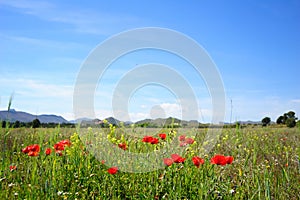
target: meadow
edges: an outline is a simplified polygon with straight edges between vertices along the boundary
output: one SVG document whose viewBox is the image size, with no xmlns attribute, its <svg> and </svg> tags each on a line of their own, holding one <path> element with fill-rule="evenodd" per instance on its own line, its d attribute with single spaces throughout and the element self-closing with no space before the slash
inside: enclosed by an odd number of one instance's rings
<svg viewBox="0 0 300 200">
<path fill-rule="evenodd" d="M 214 147 L 206 154 L 199 154 L 207 129 L 197 129 L 191 130 L 197 134 L 180 133 L 172 129 L 155 130 L 151 129 L 116 129 L 112 125 L 110 129 L 90 128 L 85 130 L 90 134 L 99 133 L 119 150 L 126 152 L 155 152 L 165 147 L 172 141 L 176 141 L 182 150 L 179 155 L 168 155 L 160 161 L 162 168 L 147 173 L 130 173 L 122 171 L 116 166 L 111 166 L 105 159 L 99 160 L 89 147 L 96 139 L 88 140 L 81 138 L 78 132 L 83 130 L 68 128 L 0 128 L 1 153 L 0 168 L 0 199 L 296 199 L 300 199 L 300 130 L 295 128 L 250 127 L 246 128 L 228 128 L 223 130 Z M 114 152 L 109 149 L 102 149 L 102 153 L 107 151 L 109 156 L 114 157 Z M 130 136 L 133 131 L 135 135 L 142 134 L 140 138 Z M 117 158 L 120 166 L 123 158 Z M 99 144 L 97 148 L 102 148 Z M 222 158 L 226 158 L 224 163 Z M 151 133 L 155 134 L 150 137 Z"/>
</svg>

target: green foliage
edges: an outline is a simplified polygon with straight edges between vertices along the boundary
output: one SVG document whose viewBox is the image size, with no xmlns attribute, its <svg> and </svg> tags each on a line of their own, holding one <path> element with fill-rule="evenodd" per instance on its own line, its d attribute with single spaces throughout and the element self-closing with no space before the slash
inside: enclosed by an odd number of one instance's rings
<svg viewBox="0 0 300 200">
<path fill-rule="evenodd" d="M 34 119 L 32 122 L 32 127 L 34 128 L 38 128 L 42 125 L 41 124 L 39 120 L 40 119 Z"/>
<path fill-rule="evenodd" d="M 296 122 L 295 119 L 291 118 L 288 118 L 286 121 L 286 126 L 290 128 L 292 128 L 296 126 Z"/>
<path fill-rule="evenodd" d="M 298 120 L 296 124 L 296 125 L 300 130 L 300 120 Z"/>
<path fill-rule="evenodd" d="M 297 116 L 296 118 L 295 113 L 294 111 L 290 111 L 286 113 L 284 113 L 281 117 L 280 115 L 276 121 L 277 124 L 286 124 L 288 128 L 289 126 L 290 128 L 295 126 L 296 124 Z"/>
<path fill-rule="evenodd" d="M 2 128 L 6 128 L 7 122 L 5 121 L 1 121 L 1 126 Z"/>
<path fill-rule="evenodd" d="M 285 124 L 285 121 L 284 116 L 279 116 L 276 121 L 277 124 Z"/>
<path fill-rule="evenodd" d="M 183 163 L 179 163 L 149 173 L 126 173 L 121 171 L 113 175 L 107 173 L 109 166 L 96 159 L 86 148 L 84 143 L 74 129 L 59 128 L 51 129 L 35 129 L 30 128 L 8 129 L 10 135 L 6 134 L 8 130 L 0 128 L 0 142 L 5 140 L 6 147 L 2 142 L 0 148 L 1 157 L 0 164 L 0 199 L 300 199 L 299 177 L 298 164 L 294 159 L 300 151 L 299 146 L 300 140 L 299 136 L 300 130 L 282 128 L 278 129 L 268 128 L 246 128 L 238 130 L 239 134 L 233 129 L 223 129 L 223 133 L 210 153 L 199 155 L 197 149 L 203 147 L 202 142 L 206 135 L 204 130 L 195 129 L 197 135 L 195 144 L 181 155 L 188 159 Z M 138 147 L 137 151 L 147 151 L 148 146 L 135 138 L 129 139 L 128 135 L 132 135 L 132 129 L 125 129 L 119 130 L 113 126 L 103 132 L 121 140 L 119 132 L 123 133 L 130 150 Z M 71 147 L 66 147 L 61 157 L 55 154 L 45 155 L 44 150 L 65 139 L 70 139 Z M 232 155 L 236 158 L 231 165 L 219 166 L 210 164 L 210 158 L 216 154 Z M 21 152 L 21 146 L 25 147 L 31 144 L 38 144 L 42 147 L 39 156 L 31 157 Z M 190 155 L 197 155 L 205 158 L 205 163 L 198 168 L 194 166 L 190 159 Z M 176 137 L 174 131 L 166 131 L 169 137 Z M 94 134 L 100 129 L 90 129 L 86 130 Z M 17 166 L 14 170 L 10 171 L 10 166 Z M 89 145 L 93 145 L 95 141 L 90 141 Z M 158 130 L 153 129 L 148 135 Z M 112 153 L 107 148 L 107 154 Z M 141 132 L 134 135 L 145 133 Z"/>
<path fill-rule="evenodd" d="M 266 126 L 270 124 L 271 120 L 271 118 L 270 117 L 266 117 L 261 120 L 263 121 L 261 121 L 263 126 Z"/>
<path fill-rule="evenodd" d="M 20 121 L 17 120 L 13 125 L 14 128 L 19 128 L 21 125 Z"/>
</svg>

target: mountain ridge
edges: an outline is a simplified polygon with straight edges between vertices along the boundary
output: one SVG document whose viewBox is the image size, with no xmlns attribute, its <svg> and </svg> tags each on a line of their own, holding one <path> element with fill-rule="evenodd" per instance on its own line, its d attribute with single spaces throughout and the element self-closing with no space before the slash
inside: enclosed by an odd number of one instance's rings
<svg viewBox="0 0 300 200">
<path fill-rule="evenodd" d="M 35 119 L 37 119 L 42 123 L 58 123 L 60 124 L 65 123 L 69 123 L 69 121 L 65 119 L 61 116 L 56 115 L 52 114 L 47 114 L 35 115 L 25 112 L 21 111 L 17 111 L 14 109 L 9 110 L 11 111 L 0 111 L 0 121 L 4 121 L 4 120 L 12 122 L 18 121 L 28 123 L 26 122 L 31 122 Z"/>
<path fill-rule="evenodd" d="M 23 122 L 30 122 L 35 119 L 39 119 L 41 123 L 60 123 L 58 124 L 67 123 L 72 123 L 77 124 L 75 123 L 92 124 L 101 124 L 103 120 L 97 118 L 93 119 L 87 118 L 83 118 L 69 121 L 65 119 L 61 116 L 52 114 L 47 114 L 35 115 L 22 111 L 17 111 L 14 109 L 10 109 L 10 111 L 0 111 L 0 121 L 6 120 L 12 122 L 18 121 Z M 172 117 L 151 119 L 149 118 L 141 120 L 134 122 L 129 121 L 123 122 L 113 117 L 108 117 L 104 119 L 110 123 L 117 125 L 121 123 L 125 125 L 136 124 L 134 125 L 154 126 L 161 127 L 161 126 L 173 124 L 174 125 L 180 125 L 184 127 L 195 127 L 200 124 L 210 124 L 208 123 L 203 123 L 196 120 L 183 120 Z M 259 124 L 262 122 L 257 121 L 253 121 L 247 120 L 249 121 L 237 121 L 241 124 Z M 224 122 L 224 125 L 229 124 L 229 123 Z"/>
</svg>

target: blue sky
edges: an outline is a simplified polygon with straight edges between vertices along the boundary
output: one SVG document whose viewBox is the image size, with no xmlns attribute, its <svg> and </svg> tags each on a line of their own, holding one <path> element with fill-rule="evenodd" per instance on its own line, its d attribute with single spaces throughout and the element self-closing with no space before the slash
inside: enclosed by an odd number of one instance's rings
<svg viewBox="0 0 300 200">
<path fill-rule="evenodd" d="M 279 115 L 293 109 L 299 116 L 300 110 L 300 36 L 300 2 L 295 0 L 237 1 L 190 1 L 186 3 L 178 1 L 65 1 L 54 0 L 50 1 L 31 1 L 0 0 L 0 7 L 0 110 L 6 110 L 10 95 L 14 92 L 13 108 L 35 114 L 59 114 L 69 120 L 74 119 L 73 108 L 73 95 L 74 85 L 82 63 L 92 50 L 100 43 L 111 36 L 130 29 L 146 27 L 159 27 L 171 29 L 182 33 L 192 38 L 206 50 L 215 63 L 222 77 L 226 95 L 226 121 L 230 121 L 231 99 L 233 103 L 232 121 L 237 120 L 260 120 L 266 116 L 270 116 L 274 122 Z M 196 75 L 188 64 L 172 55 L 162 52 L 149 50 L 136 53 L 120 59 L 113 64 L 99 83 L 95 96 L 95 112 L 97 117 L 101 119 L 112 115 L 111 106 L 113 90 L 121 76 L 134 65 L 152 62 L 167 64 L 173 66 L 189 81 L 196 94 L 200 109 L 201 117 L 197 120 L 210 122 L 212 106 L 209 93 L 201 77 Z M 132 121 L 149 117 L 170 116 L 168 115 L 180 116 L 180 107 L 175 96 L 169 91 L 156 85 L 150 85 L 137 90 L 129 101 L 128 111 Z M 153 112 L 158 104 L 164 111 L 164 115 Z"/>
</svg>

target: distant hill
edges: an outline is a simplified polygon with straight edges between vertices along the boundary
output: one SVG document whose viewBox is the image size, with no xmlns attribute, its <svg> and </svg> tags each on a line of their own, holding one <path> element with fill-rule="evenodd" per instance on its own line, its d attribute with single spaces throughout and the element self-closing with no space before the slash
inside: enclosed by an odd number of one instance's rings
<svg viewBox="0 0 300 200">
<path fill-rule="evenodd" d="M 135 122 L 136 123 L 129 121 L 123 122 L 113 117 L 109 117 L 104 119 L 111 123 L 109 124 L 120 125 L 120 123 L 122 123 L 126 126 L 127 125 L 135 124 L 136 126 L 149 127 L 159 127 L 168 126 L 173 124 L 175 126 L 179 126 L 188 128 L 191 127 L 198 127 L 200 123 L 196 120 L 192 120 L 188 121 L 170 117 L 168 118 L 147 119 L 145 119 Z M 102 124 L 104 120 L 96 119 L 85 118 L 82 118 L 75 120 L 69 122 L 76 123 L 81 123 L 81 126 Z"/>
<path fill-rule="evenodd" d="M 196 120 L 189 120 L 191 121 L 182 120 L 175 118 L 170 117 L 168 118 L 164 118 L 150 119 L 146 119 L 139 121 L 138 121 L 135 123 L 136 125 L 147 124 L 150 126 L 162 127 L 167 125 L 171 125 L 173 123 L 174 126 L 179 125 L 183 127 L 197 127 L 199 124 L 200 123 Z"/>
<path fill-rule="evenodd" d="M 40 115 L 32 115 L 32 114 L 20 111 L 17 111 L 13 109 L 12 108 L 9 112 L 7 111 L 0 111 L 0 121 L 9 120 L 7 121 L 13 122 L 17 121 L 24 122 L 30 122 L 37 118 L 42 123 L 61 123 L 59 124 L 65 123 L 69 123 L 67 120 L 60 116 L 54 115 L 48 115 L 44 114 Z"/>
<path fill-rule="evenodd" d="M 10 112 L 6 111 L 0 111 L 0 121 L 7 120 L 11 122 L 19 121 L 22 122 L 32 122 L 35 118 L 39 119 L 41 123 L 60 123 L 58 124 L 67 123 L 81 123 L 81 125 L 95 125 L 100 124 L 104 121 L 99 119 L 82 118 L 74 120 L 68 121 L 61 116 L 53 115 L 48 115 L 44 114 L 40 115 L 33 115 L 29 113 L 15 110 L 11 108 Z M 189 120 L 191 121 L 176 119 L 178 118 L 167 117 L 169 118 L 146 119 L 138 121 L 134 123 L 129 121 L 125 122 L 121 122 L 126 125 L 134 124 L 138 126 L 151 127 L 159 127 L 168 126 L 172 124 L 172 122 L 174 126 L 187 127 L 185 128 L 193 127 L 197 127 L 202 124 L 196 120 Z M 110 124 L 119 125 L 121 121 L 112 117 L 105 118 Z M 241 124 L 261 124 L 261 121 L 237 121 Z M 224 122 L 224 124 L 230 124 L 225 122 Z M 235 124 L 235 122 L 231 124 Z M 208 125 L 210 124 L 205 124 Z"/>
<path fill-rule="evenodd" d="M 90 125 L 101 124 L 103 120 L 97 119 L 98 118 L 93 119 L 89 118 L 81 118 L 74 120 L 70 121 L 70 123 L 80 123 L 82 125 Z M 108 121 L 108 123 L 115 125 L 118 125 L 122 122 L 112 117 L 109 117 L 104 119 Z"/>
</svg>

